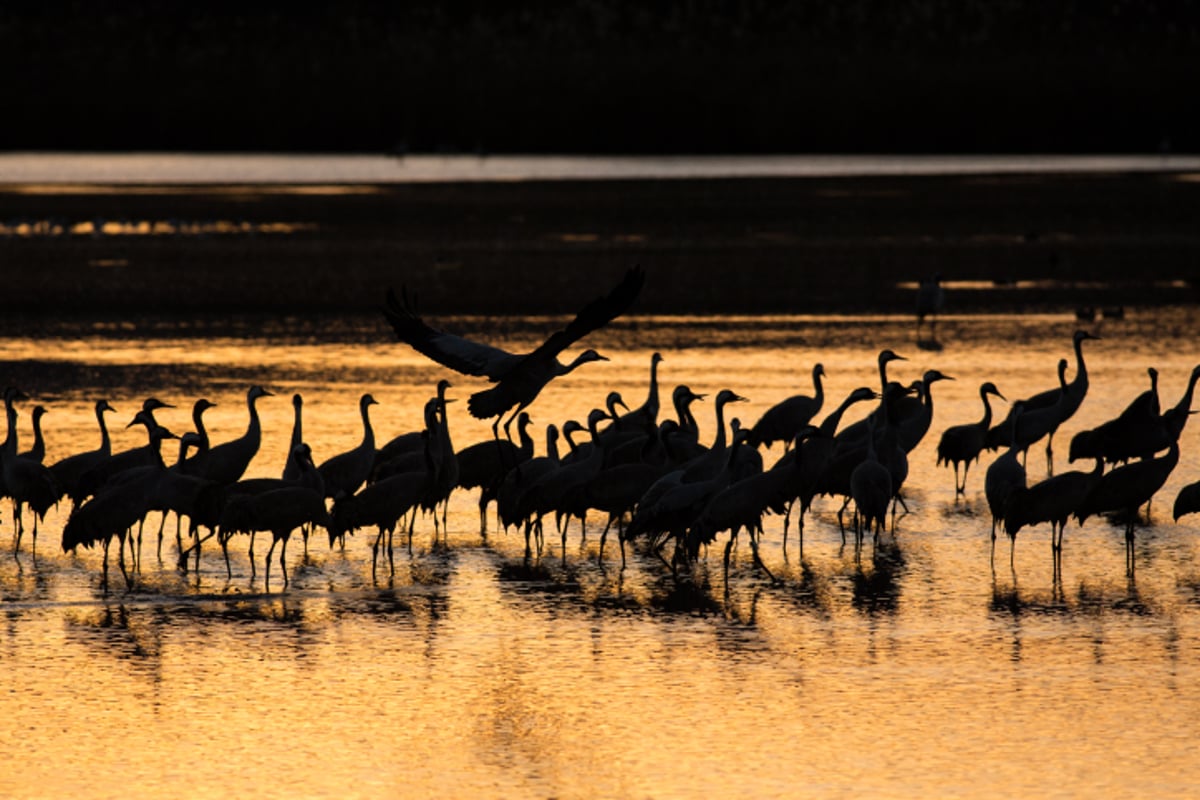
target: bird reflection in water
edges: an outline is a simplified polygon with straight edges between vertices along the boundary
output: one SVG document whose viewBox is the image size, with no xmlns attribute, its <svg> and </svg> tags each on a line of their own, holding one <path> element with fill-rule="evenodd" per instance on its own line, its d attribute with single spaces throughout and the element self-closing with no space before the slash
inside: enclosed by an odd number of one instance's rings
<svg viewBox="0 0 1200 800">
<path fill-rule="evenodd" d="M 901 592 L 900 580 L 906 573 L 907 563 L 902 551 L 894 542 L 880 541 L 872 550 L 869 568 L 865 568 L 860 558 L 856 558 L 856 570 L 850 575 L 853 589 L 851 602 L 854 608 L 869 615 L 884 613 L 896 613 Z"/>
</svg>

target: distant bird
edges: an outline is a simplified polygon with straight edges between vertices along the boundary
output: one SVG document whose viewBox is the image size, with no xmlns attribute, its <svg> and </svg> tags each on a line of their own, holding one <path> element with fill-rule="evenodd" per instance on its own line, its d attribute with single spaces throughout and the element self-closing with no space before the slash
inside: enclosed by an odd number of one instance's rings
<svg viewBox="0 0 1200 800">
<path fill-rule="evenodd" d="M 1160 401 L 1157 388 L 1158 372 L 1152 367 L 1147 370 L 1151 383 L 1150 388 L 1137 396 L 1118 416 L 1092 429 L 1081 431 L 1074 436 L 1071 443 L 1069 459 L 1073 461 L 1082 458 L 1103 457 L 1108 463 L 1123 463 L 1136 458 L 1145 458 L 1166 447 L 1172 439 L 1167 433 L 1160 410 Z"/>
<path fill-rule="evenodd" d="M 534 443 L 527 430 L 531 423 L 527 412 L 522 412 L 518 419 L 517 428 L 520 447 L 508 440 L 490 440 L 478 442 L 458 451 L 457 458 L 459 473 L 457 487 L 467 489 L 480 487 L 479 505 L 481 534 L 486 534 L 487 524 L 487 507 L 491 501 L 495 500 L 506 474 L 533 457 Z"/>
<path fill-rule="evenodd" d="M 54 464 L 50 468 L 63 494 L 74 497 L 75 490 L 84 473 L 111 456 L 111 439 L 104 417 L 105 413 L 114 411 L 113 407 L 103 398 L 95 403 L 95 412 L 101 436 L 100 444 L 97 449 L 76 454 L 66 457 Z"/>
<path fill-rule="evenodd" d="M 925 371 L 920 381 L 913 382 L 910 388 L 917 397 L 899 397 L 893 406 L 898 443 L 906 453 L 912 452 L 927 433 L 932 423 L 934 408 L 932 392 L 932 384 L 939 381 L 955 379 L 935 369 Z"/>
<path fill-rule="evenodd" d="M 1021 528 L 1047 522 L 1051 523 L 1052 541 L 1052 553 L 1056 575 L 1060 572 L 1063 533 L 1070 516 L 1077 513 L 1101 479 L 1103 472 L 1103 461 L 1097 458 L 1095 467 L 1091 472 L 1071 471 L 1053 476 L 1032 486 L 1014 488 L 1006 501 L 1004 523 L 1005 529 L 1011 540 L 1010 553 L 1010 566 L 1015 558 L 1015 539 Z"/>
<path fill-rule="evenodd" d="M 29 451 L 20 452 L 19 457 L 31 460 L 39 464 L 43 463 L 45 455 L 45 441 L 41 425 L 42 417 L 47 413 L 47 409 L 40 404 L 34 406 L 31 412 L 31 423 L 34 434 L 34 441 Z"/>
<path fill-rule="evenodd" d="M 885 526 L 888 506 L 895 492 L 890 471 L 880 460 L 876 452 L 875 439 L 875 423 L 872 418 L 868 423 L 867 450 L 865 459 L 854 468 L 850 475 L 850 496 L 855 504 L 855 526 L 856 540 L 861 541 L 863 528 L 873 529 L 876 538 Z"/>
<path fill-rule="evenodd" d="M 1052 470 L 1053 459 L 1052 440 L 1056 430 L 1076 412 L 1085 398 L 1089 387 L 1088 373 L 1082 350 L 1082 342 L 1089 339 L 1098 340 L 1102 338 L 1077 328 L 1072 337 L 1076 366 L 1075 375 L 1069 384 L 1065 382 L 1065 374 L 1061 377 L 1059 386 L 1042 392 L 1021 401 L 1025 412 L 1035 414 L 1040 409 L 1057 405 L 1057 411 L 1048 424 L 1047 456 L 1048 468 Z M 988 432 L 985 442 L 985 449 L 994 450 L 1009 444 L 1012 415 L 1011 409 L 1009 415 Z"/>
<path fill-rule="evenodd" d="M 827 415 L 818 428 L 816 433 L 809 437 L 805 443 L 805 455 L 794 485 L 794 499 L 799 501 L 798 532 L 802 557 L 803 549 L 804 518 L 820 488 L 822 479 L 832 460 L 837 444 L 835 436 L 842 417 L 851 405 L 876 398 L 876 393 L 868 387 L 859 387 L 851 392 L 834 411 Z M 790 517 L 793 505 L 790 501 L 784 513 L 783 538 L 783 547 L 786 554 Z M 794 451 L 789 451 L 771 469 L 782 469 L 795 458 Z"/>
<path fill-rule="evenodd" d="M 784 441 L 785 447 L 790 447 L 797 434 L 806 427 L 816 414 L 820 413 L 824 400 L 824 392 L 821 378 L 825 373 L 823 365 L 818 363 L 812 368 L 812 378 L 814 389 L 812 396 L 802 395 L 795 395 L 780 402 L 768 409 L 752 427 L 749 434 L 748 444 L 752 447 L 763 445 L 769 448 L 775 441 Z"/>
<path fill-rule="evenodd" d="M 258 451 L 261 443 L 261 423 L 255 402 L 260 398 L 274 395 L 259 385 L 252 385 L 247 392 L 247 404 L 249 419 L 247 430 L 241 437 L 210 447 L 206 455 L 196 457 L 202 459 L 197 475 L 218 484 L 230 484 L 236 482 L 245 472 Z"/>
<path fill-rule="evenodd" d="M 264 584 L 269 590 L 270 562 L 276 545 L 282 542 L 279 561 L 285 587 L 289 582 L 286 566 L 286 547 L 292 531 L 304 525 L 318 525 L 328 530 L 333 524 L 328 514 L 321 494 L 305 487 L 293 486 L 257 494 L 239 495 L 230 499 L 222 512 L 219 523 L 219 538 L 224 549 L 232 533 L 251 533 L 269 530 L 272 534 L 272 543 L 264 560 Z"/>
<path fill-rule="evenodd" d="M 289 456 L 289 460 L 295 463 L 297 468 L 293 477 L 288 479 L 264 477 L 242 479 L 232 484 L 216 484 L 208 481 L 190 500 L 192 505 L 191 516 L 192 527 L 207 527 L 218 535 L 221 516 L 229 502 L 236 497 L 246 495 L 257 495 L 280 489 L 296 487 L 306 488 L 324 497 L 324 482 L 312 459 L 311 447 L 306 443 L 302 442 L 295 446 Z M 206 538 L 198 541 L 186 550 L 181 549 L 179 558 L 180 568 L 184 569 L 191 550 L 195 549 L 199 561 L 199 547 Z M 256 565 L 254 559 L 255 532 L 251 531 L 249 553 L 252 578 L 256 575 Z M 228 557 L 228 537 L 222 539 L 218 536 L 226 559 L 227 573 L 231 578 L 231 569 Z"/>
<path fill-rule="evenodd" d="M 730 534 L 724 553 L 724 567 L 727 577 L 731 551 L 741 528 L 746 529 L 751 545 L 754 563 L 770 577 L 775 578 L 760 558 L 758 547 L 758 537 L 762 531 L 762 516 L 769 512 L 782 512 L 796 492 L 796 483 L 800 479 L 807 453 L 804 443 L 819 430 L 807 424 L 796 436 L 794 457 L 770 470 L 734 482 L 711 497 L 697 518 L 693 521 L 687 534 L 689 555 L 694 558 L 698 552 L 700 545 L 711 543 L 719 532 L 728 530 Z"/>
<path fill-rule="evenodd" d="M 917 321 L 916 336 L 917 341 L 921 342 L 921 325 L 926 317 L 931 317 L 929 341 L 936 342 L 936 326 L 937 316 L 943 310 L 945 303 L 945 294 L 941 282 L 941 274 L 936 274 L 930 278 L 922 279 L 919 284 L 916 296 L 916 317 Z"/>
<path fill-rule="evenodd" d="M 331 517 L 332 523 L 328 529 L 331 544 L 348 533 L 363 527 L 374 526 L 379 531 L 372 545 L 372 574 L 375 574 L 379 550 L 385 546 L 390 565 L 393 559 L 393 534 L 400 521 L 416 508 L 429 491 L 429 483 L 433 477 L 432 464 L 427 469 L 393 475 L 366 486 L 353 496 L 344 496 L 334 503 Z M 412 543 L 412 530 L 410 525 L 409 534 L 409 548 Z"/>
<path fill-rule="evenodd" d="M 109 458 L 100 460 L 92 467 L 84 471 L 70 494 L 73 506 L 78 506 L 83 500 L 99 491 L 111 477 L 136 467 L 156 465 L 162 461 L 157 448 L 152 441 L 146 445 L 112 454 Z M 152 397 L 144 401 L 141 409 L 126 427 L 132 427 L 137 424 L 144 424 L 151 435 L 154 428 L 159 427 L 154 417 L 154 410 L 174 407 Z"/>
<path fill-rule="evenodd" d="M 1016 445 L 1023 455 L 1023 464 L 1027 457 L 1028 448 L 1050 434 L 1057 428 L 1064 409 L 1070 403 L 1063 389 L 1066 387 L 1065 374 L 1068 362 L 1063 358 L 1058 362 L 1057 372 L 1060 383 L 1060 390 L 1053 404 L 1032 408 L 1026 406 L 1019 418 L 1013 421 Z M 1052 465 L 1048 462 L 1048 472 Z"/>
<path fill-rule="evenodd" d="M 1172 442 L 1166 454 L 1115 468 L 1100 479 L 1076 514 L 1082 525 L 1090 515 L 1112 512 L 1123 515 L 1125 519 L 1126 563 L 1128 573 L 1134 573 L 1134 533 L 1140 507 L 1149 501 L 1164 484 L 1179 461 L 1179 443 Z"/>
<path fill-rule="evenodd" d="M 530 554 L 530 544 L 529 539 L 532 528 L 531 516 L 532 510 L 526 496 L 543 477 L 558 467 L 560 462 L 557 444 L 560 436 L 557 426 L 552 424 L 547 426 L 546 435 L 546 455 L 532 458 L 507 474 L 504 479 L 497 494 L 497 509 L 502 525 L 506 527 L 521 526 L 524 530 L 526 542 L 526 555 Z"/>
<path fill-rule="evenodd" d="M 888 390 L 889 381 L 887 374 L 887 365 L 893 361 L 908 359 L 895 353 L 890 349 L 884 349 L 878 355 L 877 360 L 880 383 L 879 395 L 881 399 L 880 405 L 868 415 L 876 418 L 876 422 L 881 425 L 882 421 L 883 396 Z M 847 427 L 838 433 L 839 450 L 844 451 L 853 448 L 863 448 L 864 455 L 868 425 L 866 419 L 861 419 Z"/>
<path fill-rule="evenodd" d="M 32 533 L 34 551 L 36 547 L 39 522 L 61 496 L 61 489 L 50 469 L 41 463 L 40 457 L 44 455 L 44 442 L 25 453 L 16 453 L 17 438 L 13 432 L 16 427 L 17 413 L 14 404 L 17 393 L 8 393 L 5 398 L 7 420 L 10 434 L 5 443 L 2 464 L 2 472 L 5 489 L 12 501 L 16 532 L 14 552 L 19 551 L 24 528 L 23 509 L 27 506 L 34 514 Z M 46 411 L 40 404 L 34 408 L 34 416 L 37 421 Z M 39 431 L 36 438 L 41 439 Z"/>
<path fill-rule="evenodd" d="M 448 422 L 447 404 L 454 401 L 446 398 L 446 391 L 451 385 L 448 380 L 442 379 L 437 383 L 436 412 L 427 442 L 427 450 L 433 470 L 433 478 L 429 485 L 426 496 L 422 503 L 422 508 L 433 515 L 436 533 L 439 527 L 437 513 L 438 505 L 442 507 L 441 528 L 448 535 L 446 526 L 449 498 L 458 482 L 459 468 L 450 434 Z"/>
<path fill-rule="evenodd" d="M 193 404 L 192 418 L 194 430 L 187 438 L 187 442 L 196 450 L 195 454 L 189 459 L 181 460 L 177 467 L 177 471 L 187 475 L 199 476 L 203 474 L 206 466 L 206 461 L 211 445 L 203 419 L 203 414 L 209 409 L 217 405 L 206 398 L 200 398 Z"/>
<path fill-rule="evenodd" d="M 973 461 L 977 461 L 983 446 L 986 433 L 991 424 L 992 412 L 988 398 L 989 394 L 1005 399 L 991 381 L 981 384 L 980 395 L 984 408 L 984 414 L 980 422 L 963 424 L 950 427 L 943 432 L 937 448 L 937 465 L 947 464 L 952 466 L 954 470 L 956 496 L 964 494 L 969 467 Z M 962 484 L 958 480 L 958 471 L 960 463 L 964 465 Z"/>
<path fill-rule="evenodd" d="M 326 497 L 337 499 L 354 494 L 365 481 L 370 473 L 375 460 L 375 439 L 369 416 L 369 407 L 378 403 L 368 392 L 360 397 L 359 408 L 363 429 L 363 436 L 359 445 L 348 451 L 331 457 L 318 466 L 318 470 L 324 480 Z"/>
<path fill-rule="evenodd" d="M 108 586 L 108 550 L 113 537 L 117 539 L 119 545 L 118 562 L 128 587 L 132 582 L 125 565 L 125 543 L 131 528 L 143 520 L 149 509 L 149 492 L 156 478 L 165 468 L 160 455 L 161 442 L 166 438 L 174 438 L 174 434 L 154 422 L 151 411 L 140 411 L 137 421 L 146 425 L 150 441 L 148 447 L 154 458 L 153 463 L 136 466 L 118 474 L 93 496 L 73 509 L 63 529 L 62 545 L 64 552 L 70 552 L 81 546 L 89 548 L 100 542 L 103 546 L 104 560 L 101 586 L 105 592 Z"/>
<path fill-rule="evenodd" d="M 660 408 L 660 404 L 657 373 L 659 364 L 664 360 L 662 355 L 658 352 L 654 352 L 651 357 L 649 386 L 646 400 L 641 406 L 615 418 L 612 425 L 607 429 L 616 432 L 628 432 L 643 433 L 648 425 L 657 425 Z"/>
<path fill-rule="evenodd" d="M 293 481 L 299 479 L 303 470 L 298 458 L 297 449 L 304 441 L 303 435 L 302 414 L 303 399 L 299 393 L 295 393 L 292 398 L 293 412 L 293 425 L 286 462 L 281 478 Z"/>
<path fill-rule="evenodd" d="M 709 479 L 726 468 L 730 446 L 727 443 L 725 420 L 725 407 L 730 402 L 746 402 L 747 399 L 728 389 L 723 389 L 717 395 L 714 401 L 714 409 L 716 421 L 716 433 L 713 443 L 707 451 L 682 465 L 684 482 L 689 482 Z"/>
<path fill-rule="evenodd" d="M 686 461 L 700 454 L 705 448 L 699 444 L 699 429 L 698 424 L 690 409 L 692 402 L 705 399 L 705 395 L 695 393 L 686 385 L 679 385 L 672 392 L 673 405 L 676 412 L 676 420 L 663 420 L 659 426 L 659 439 L 671 459 L 678 462 Z"/>
<path fill-rule="evenodd" d="M 558 355 L 575 342 L 627 311 L 637 297 L 644 282 L 645 273 L 639 266 L 629 270 L 621 282 L 608 294 L 587 304 L 565 328 L 555 333 L 530 353 L 515 354 L 435 329 L 419 318 L 406 292 L 401 303 L 390 289 L 384 312 L 400 340 L 442 365 L 467 375 L 486 377 L 497 385 L 472 395 L 468 402 L 469 413 L 480 419 L 496 418 L 493 427 L 494 438 L 499 439 L 498 427 L 505 413 L 516 408 L 504 423 L 505 431 L 520 412 L 527 408 L 550 381 L 573 370 L 584 363 L 608 359 L 593 350 L 586 350 L 565 366 L 558 359 Z"/>
<path fill-rule="evenodd" d="M 1026 469 L 1018 457 L 1020 451 L 1016 442 L 1016 428 L 1010 424 L 1009 429 L 1010 441 L 1008 449 L 990 464 L 985 475 L 985 495 L 992 518 L 991 536 L 993 560 L 997 525 L 1004 519 L 1009 499 L 1015 490 L 1025 488 L 1027 481 Z M 1011 418 L 1016 422 L 1023 412 L 1023 401 L 1017 401 L 1012 409 Z"/>
</svg>

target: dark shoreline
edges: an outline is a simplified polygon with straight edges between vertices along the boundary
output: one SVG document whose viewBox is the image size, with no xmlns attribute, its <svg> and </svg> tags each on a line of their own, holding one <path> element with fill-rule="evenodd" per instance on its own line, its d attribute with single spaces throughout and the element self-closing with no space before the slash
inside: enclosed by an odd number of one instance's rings
<svg viewBox="0 0 1200 800">
<path fill-rule="evenodd" d="M 897 313 L 911 310 L 913 293 L 905 284 L 939 272 L 946 281 L 971 281 L 977 288 L 949 293 L 955 311 L 1005 311 L 1189 303 L 1200 299 L 1200 182 L 1191 175 L 1167 173 L 1128 174 L 583 181 L 359 185 L 328 193 L 255 186 L 55 187 L 53 191 L 0 184 L 0 260 L 7 284 L 0 306 L 9 313 L 70 315 L 359 312 L 379 306 L 386 286 L 413 286 L 428 314 L 568 313 L 638 262 L 650 275 L 636 310 L 642 313 Z M 92 224 L 104 224 L 106 236 L 87 233 Z"/>
</svg>

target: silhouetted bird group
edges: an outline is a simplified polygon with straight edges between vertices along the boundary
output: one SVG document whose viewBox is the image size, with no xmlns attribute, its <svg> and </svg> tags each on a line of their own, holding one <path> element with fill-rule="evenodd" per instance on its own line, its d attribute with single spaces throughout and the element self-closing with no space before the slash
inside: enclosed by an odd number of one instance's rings
<svg viewBox="0 0 1200 800">
<path fill-rule="evenodd" d="M 35 444 L 26 452 L 17 447 L 18 389 L 4 392 L 8 433 L 0 452 L 0 490 L 12 499 L 18 550 L 28 512 L 35 544 L 39 520 L 65 496 L 72 506 L 61 539 L 64 550 L 101 545 L 105 551 L 102 584 L 107 588 L 109 546 L 118 542 L 118 563 L 128 584 L 140 566 L 142 527 L 151 510 L 188 518 L 186 547 L 180 521 L 175 528 L 181 568 L 215 536 L 232 577 L 228 546 L 236 534 L 249 534 L 251 572 L 255 575 L 254 534 L 268 531 L 273 538 L 263 566 L 267 583 L 276 546 L 285 586 L 287 543 L 295 530 L 326 529 L 331 547 L 358 529 L 373 528 L 372 571 L 382 555 L 393 568 L 394 533 L 407 531 L 409 548 L 417 515 L 432 515 L 435 535 L 445 535 L 449 498 L 456 489 L 478 490 L 480 532 L 486 536 L 490 503 L 503 526 L 523 532 L 527 555 L 542 549 L 548 517 L 566 554 L 567 534 L 576 518 L 582 535 L 590 511 L 605 516 L 599 555 L 615 526 L 624 564 L 627 543 L 641 543 L 674 571 L 695 561 L 723 533 L 725 570 L 738 537 L 745 530 L 756 566 L 768 572 L 758 553 L 766 515 L 782 514 L 785 554 L 790 518 L 797 511 L 801 558 L 805 515 L 818 495 L 835 498 L 844 543 L 850 531 L 857 553 L 868 533 L 878 540 L 903 507 L 911 454 L 933 426 L 935 383 L 952 378 L 933 368 L 906 386 L 888 379 L 888 365 L 905 359 L 887 348 L 878 354 L 879 388 L 856 387 L 825 415 L 824 365 L 811 367 L 812 393 L 786 397 L 746 428 L 726 414 L 744 398 L 728 387 L 714 396 L 715 437 L 702 444 L 693 407 L 706 397 L 681 384 L 671 392 L 672 416 L 660 414 L 659 352 L 651 356 L 646 400 L 630 411 L 617 391 L 580 421 L 547 425 L 543 454 L 537 455 L 528 408 L 554 377 L 604 357 L 590 350 L 564 366 L 557 358 L 566 347 L 627 311 L 639 293 L 645 274 L 635 267 L 611 292 L 585 306 L 571 323 L 522 356 L 439 331 L 422 321 L 409 294 L 388 294 L 385 313 L 400 339 L 449 368 L 495 381 L 497 386 L 472 395 L 467 408 L 474 417 L 494 418 L 492 438 L 455 450 L 450 432 L 448 381 L 442 379 L 424 406 L 423 426 L 378 444 L 370 418 L 371 394 L 358 401 L 363 434 L 358 445 L 317 465 L 303 435 L 303 400 L 295 394 L 292 437 L 279 478 L 242 478 L 260 448 L 262 432 L 256 403 L 271 393 L 256 385 L 246 391 L 248 424 L 243 437 L 211 445 L 202 418 L 213 404 L 202 397 L 192 406 L 192 431 L 178 437 L 155 420 L 155 412 L 170 405 L 149 397 L 128 425 L 145 427 L 146 445 L 113 454 L 105 417 L 115 410 L 103 399 L 95 404 L 100 446 L 45 467 L 40 405 L 31 410 Z M 1175 467 L 1200 368 L 1193 370 L 1185 393 L 1175 406 L 1162 413 L 1153 368 L 1150 387 L 1112 421 L 1074 435 L 1069 460 L 1093 459 L 1093 468 L 1053 475 L 1053 435 L 1083 404 L 1089 388 L 1082 343 L 1097 338 L 1080 329 L 1073 336 L 1075 372 L 1067 381 L 1068 361 L 1059 362 L 1056 387 L 1014 402 L 1006 417 L 994 426 L 991 398 L 1005 399 L 993 381 L 980 384 L 981 419 L 945 428 L 937 445 L 937 461 L 954 469 L 955 498 L 966 493 L 969 468 L 987 451 L 1002 451 L 986 468 L 985 495 L 992 518 L 992 549 L 1000 525 L 1014 544 L 1020 529 L 1049 522 L 1057 576 L 1067 521 L 1112 512 L 1126 521 L 1127 570 L 1134 571 L 1133 538 L 1138 511 L 1162 487 Z M 1028 450 L 1045 438 L 1049 478 L 1028 485 L 1025 461 Z M 1175 500 L 1174 517 L 1200 510 L 1200 484 L 1191 484 Z M 843 427 L 842 416 L 856 403 L 874 404 L 865 419 Z M 178 456 L 168 465 L 161 447 L 169 439 L 179 440 Z M 784 454 L 768 467 L 762 456 L 778 441 Z"/>
</svg>

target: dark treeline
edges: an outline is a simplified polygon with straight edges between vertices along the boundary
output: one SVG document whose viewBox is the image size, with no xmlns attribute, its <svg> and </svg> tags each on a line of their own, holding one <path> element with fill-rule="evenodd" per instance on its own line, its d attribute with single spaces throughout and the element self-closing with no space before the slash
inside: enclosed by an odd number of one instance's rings
<svg viewBox="0 0 1200 800">
<path fill-rule="evenodd" d="M 559 152 L 1143 151 L 1200 148 L 1194 109 L 1200 86 L 1200 3 L 1195 0 L 904 0 L 869 2 L 673 0 L 651 4 L 612 0 L 577 0 L 559 3 L 413 2 L 342 2 L 322 8 L 247 0 L 182 4 L 11 1 L 0 8 L 0 65 L 9 82 L 0 148 L 273 150 Z"/>
</svg>

